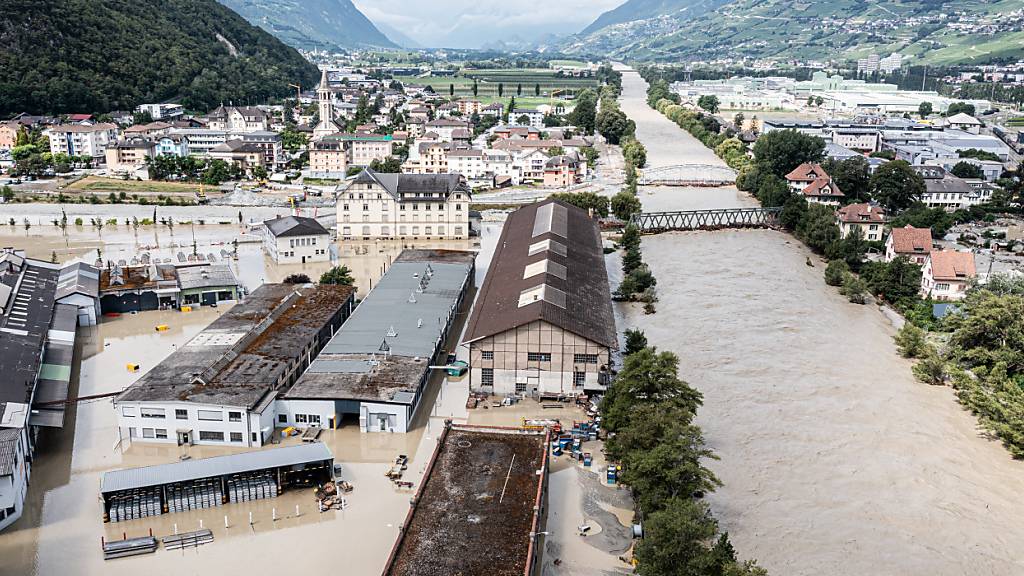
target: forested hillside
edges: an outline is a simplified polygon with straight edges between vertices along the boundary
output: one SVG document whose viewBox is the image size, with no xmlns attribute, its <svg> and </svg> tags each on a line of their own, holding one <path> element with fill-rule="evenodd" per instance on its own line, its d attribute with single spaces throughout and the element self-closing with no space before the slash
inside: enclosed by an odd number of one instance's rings
<svg viewBox="0 0 1024 576">
<path fill-rule="evenodd" d="M 191 109 L 205 110 L 224 102 L 254 102 L 291 93 L 289 82 L 309 86 L 320 77 L 315 67 L 294 50 L 214 0 L 3 0 L 0 4 L 0 118 L 21 111 L 35 113 L 100 112 L 133 108 L 137 103 L 173 100 Z"/>
</svg>

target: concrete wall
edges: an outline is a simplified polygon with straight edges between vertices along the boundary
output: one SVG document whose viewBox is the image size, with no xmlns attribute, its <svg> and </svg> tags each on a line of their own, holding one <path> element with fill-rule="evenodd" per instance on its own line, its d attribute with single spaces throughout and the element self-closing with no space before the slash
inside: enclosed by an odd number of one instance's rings
<svg viewBox="0 0 1024 576">
<path fill-rule="evenodd" d="M 410 407 L 406 405 L 362 402 L 360 409 L 360 427 L 363 432 L 384 432 L 407 433 L 411 418 Z M 381 427 L 381 418 L 388 419 L 382 431 Z"/>
<path fill-rule="evenodd" d="M 260 446 L 260 442 L 253 443 L 251 433 L 260 431 L 253 429 L 245 408 L 219 405 L 210 405 L 187 402 L 120 402 L 115 404 L 122 440 L 140 441 L 176 445 L 178 441 L 177 430 L 190 430 L 190 443 L 200 445 Z M 224 441 L 201 439 L 200 431 L 224 432 Z M 143 409 L 163 409 L 164 418 L 142 417 Z M 220 420 L 203 420 L 198 417 L 201 410 L 220 414 Z M 176 417 L 176 409 L 187 410 L 187 417 L 181 420 Z M 240 414 L 238 421 L 233 422 L 229 418 L 229 412 L 236 412 Z M 157 429 L 166 431 L 166 438 L 155 438 Z M 240 441 L 231 441 L 231 432 L 242 434 Z M 154 429 L 154 437 L 146 437 L 143 429 Z"/>
<path fill-rule="evenodd" d="M 609 349 L 544 321 L 536 321 L 502 333 L 473 342 L 470 346 L 471 387 L 499 394 L 508 394 L 518 392 L 575 394 L 602 387 L 599 383 L 600 367 L 609 365 Z M 484 369 L 494 369 L 494 387 L 484 387 L 481 380 Z M 576 362 L 576 355 L 597 355 L 597 363 Z M 529 360 L 529 353 L 550 354 L 550 361 Z M 574 375 L 577 371 L 584 373 L 584 386 L 574 385 Z M 494 355 L 491 359 L 484 359 L 484 351 Z"/>
<path fill-rule="evenodd" d="M 277 400 L 275 410 L 276 414 L 275 421 L 277 427 L 293 426 L 304 428 L 317 424 L 323 428 L 330 428 L 332 419 L 337 423 L 337 415 L 334 400 Z M 303 422 L 296 418 L 297 415 L 303 415 Z"/>
<path fill-rule="evenodd" d="M 17 447 L 15 456 L 17 464 L 10 475 L 0 476 L 0 530 L 4 529 L 19 519 L 23 513 L 24 503 L 31 471 L 31 466 L 27 459 L 27 437 L 23 428 Z"/>
<path fill-rule="evenodd" d="M 329 261 L 330 257 L 329 249 L 331 241 L 329 235 L 292 236 L 276 238 L 267 231 L 264 238 L 264 246 L 272 259 L 281 264 L 312 262 L 324 262 Z"/>
<path fill-rule="evenodd" d="M 339 194 L 337 202 L 337 226 L 339 238 L 361 238 L 366 239 L 389 238 L 437 238 L 460 239 L 467 238 L 469 233 L 469 196 L 461 192 L 454 193 L 447 198 L 437 198 L 428 203 L 422 202 L 415 203 L 417 209 L 413 211 L 411 202 L 399 203 L 387 192 L 375 184 L 367 188 L 355 184 L 347 190 Z M 439 203 L 443 208 L 437 210 Z"/>
</svg>

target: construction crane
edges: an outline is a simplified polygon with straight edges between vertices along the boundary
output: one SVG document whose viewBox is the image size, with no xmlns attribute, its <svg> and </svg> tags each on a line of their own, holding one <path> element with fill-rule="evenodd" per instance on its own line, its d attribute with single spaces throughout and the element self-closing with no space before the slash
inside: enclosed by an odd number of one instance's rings
<svg viewBox="0 0 1024 576">
<path fill-rule="evenodd" d="M 296 99 L 296 105 L 300 104 L 301 96 L 301 86 L 296 84 L 290 84 L 289 82 L 288 86 L 296 89 L 297 98 Z"/>
</svg>

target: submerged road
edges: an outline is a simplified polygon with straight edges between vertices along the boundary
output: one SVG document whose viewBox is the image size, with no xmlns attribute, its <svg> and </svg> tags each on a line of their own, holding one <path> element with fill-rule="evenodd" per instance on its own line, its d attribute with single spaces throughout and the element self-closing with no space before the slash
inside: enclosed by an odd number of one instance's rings
<svg viewBox="0 0 1024 576">
<path fill-rule="evenodd" d="M 642 327 L 652 344 L 680 355 L 682 376 L 703 392 L 705 401 L 698 417 L 709 444 L 722 459 L 709 464 L 725 485 L 709 498 L 715 513 L 743 558 L 755 558 L 775 576 L 927 575 L 931 576 L 976 575 L 1016 576 L 1024 573 L 1024 465 L 978 431 L 974 417 L 960 408 L 950 389 L 924 385 L 913 380 L 908 361 L 899 357 L 892 342 L 893 328 L 874 307 L 852 305 L 822 281 L 823 266 L 806 267 L 807 250 L 789 235 L 769 230 L 667 233 L 643 238 L 643 255 L 657 277 L 660 301 L 655 315 L 646 316 L 636 308 L 621 307 L 626 327 Z M 722 162 L 698 141 L 645 104 L 646 83 L 634 72 L 625 72 L 622 108 L 637 124 L 637 136 L 648 149 L 649 166 Z M 643 188 L 640 193 L 645 211 L 729 208 L 757 205 L 734 188 Z"/>
</svg>

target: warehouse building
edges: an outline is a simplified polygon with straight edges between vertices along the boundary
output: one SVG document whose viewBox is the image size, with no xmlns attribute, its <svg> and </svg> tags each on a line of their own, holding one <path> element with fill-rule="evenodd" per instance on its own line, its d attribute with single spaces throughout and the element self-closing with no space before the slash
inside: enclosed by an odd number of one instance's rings
<svg viewBox="0 0 1024 576">
<path fill-rule="evenodd" d="M 354 305 L 354 289 L 347 286 L 266 284 L 233 307 L 114 399 L 121 440 L 184 445 L 194 444 L 248 446 L 261 446 L 269 440 L 274 430 L 275 400 L 278 394 L 292 385 L 349 316 Z"/>
<path fill-rule="evenodd" d="M 357 420 L 363 432 L 407 432 L 431 374 L 430 365 L 444 362 L 446 342 L 466 296 L 473 284 L 475 254 L 468 252 L 437 250 L 404 250 L 398 258 L 298 381 L 277 402 L 277 424 L 303 427 L 315 424 L 337 428 L 346 419 Z"/>
<path fill-rule="evenodd" d="M 541 573 L 547 506 L 548 478 L 548 431 L 529 431 L 518 429 L 462 426 L 452 425 L 449 420 L 439 440 L 424 477 L 383 571 L 384 576 L 413 575 L 448 575 L 535 576 Z"/>
<path fill-rule="evenodd" d="M 471 388 L 495 394 L 573 395 L 604 390 L 608 382 L 611 364 L 611 350 L 617 346 L 615 324 L 598 223 L 584 210 L 556 200 L 549 200 L 521 208 L 508 217 L 466 331 L 465 342 L 470 346 Z"/>
<path fill-rule="evenodd" d="M 26 258 L 24 252 L 6 248 L 0 251 L 0 374 L 4 374 L 0 381 L 0 529 L 6 528 L 22 515 L 30 478 L 34 451 L 40 427 L 62 427 L 64 423 L 64 403 L 67 399 L 74 358 L 74 347 L 80 310 L 74 304 L 57 304 L 58 282 L 63 272 L 60 265 Z"/>
</svg>

